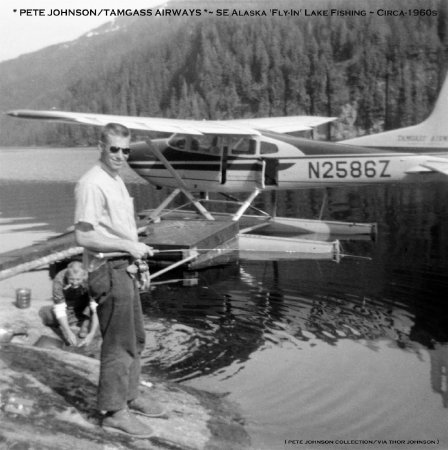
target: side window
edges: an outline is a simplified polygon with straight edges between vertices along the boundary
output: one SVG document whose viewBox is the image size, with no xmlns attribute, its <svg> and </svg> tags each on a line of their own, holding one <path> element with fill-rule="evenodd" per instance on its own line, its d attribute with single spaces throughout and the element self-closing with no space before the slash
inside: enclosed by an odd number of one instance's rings
<svg viewBox="0 0 448 450">
<path fill-rule="evenodd" d="M 197 139 L 193 138 L 191 141 L 191 150 L 194 151 L 198 151 L 200 149 L 199 142 Z"/>
<path fill-rule="evenodd" d="M 214 155 L 220 155 L 220 148 L 219 137 L 215 135 L 202 135 L 200 136 L 195 136 L 192 140 L 192 145 L 191 149 L 198 151 L 205 154 Z"/>
<path fill-rule="evenodd" d="M 222 142 L 222 138 L 217 135 L 201 135 L 197 136 L 175 135 L 170 139 L 169 144 L 172 147 L 179 150 L 183 150 L 206 154 L 210 155 L 219 156 L 221 152 Z"/>
<path fill-rule="evenodd" d="M 242 138 L 233 146 L 232 150 L 232 154 L 237 155 L 254 155 L 256 151 L 256 144 L 255 140 L 246 138 Z"/>
<path fill-rule="evenodd" d="M 267 142 L 262 141 L 260 147 L 260 154 L 269 154 L 278 153 L 278 147 L 274 144 Z"/>
</svg>

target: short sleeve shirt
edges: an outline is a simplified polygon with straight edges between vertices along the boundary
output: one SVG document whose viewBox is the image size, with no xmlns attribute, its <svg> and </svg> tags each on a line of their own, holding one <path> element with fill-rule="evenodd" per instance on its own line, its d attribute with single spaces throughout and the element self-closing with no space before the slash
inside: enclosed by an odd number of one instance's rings
<svg viewBox="0 0 448 450">
<path fill-rule="evenodd" d="M 75 213 L 75 223 L 84 222 L 91 224 L 95 230 L 109 238 L 124 239 L 138 241 L 138 235 L 137 231 L 133 201 L 129 194 L 123 181 L 119 175 L 112 176 L 104 167 L 102 163 L 98 161 L 98 164 L 91 168 L 79 181 L 75 189 L 75 198 L 76 202 Z M 93 254 L 87 250 L 85 253 L 90 261 L 86 261 L 88 270 L 93 270 L 91 265 Z"/>
</svg>

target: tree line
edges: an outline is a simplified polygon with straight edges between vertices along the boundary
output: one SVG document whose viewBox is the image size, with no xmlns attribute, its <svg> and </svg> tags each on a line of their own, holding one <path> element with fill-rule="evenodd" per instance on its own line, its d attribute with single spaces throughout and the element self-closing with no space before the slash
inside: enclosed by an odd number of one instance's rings
<svg viewBox="0 0 448 450">
<path fill-rule="evenodd" d="M 136 44 L 135 39 L 126 56 L 109 64 L 107 56 L 99 55 L 104 64 L 67 86 L 56 102 L 61 110 L 144 116 L 199 119 L 218 119 L 309 114 L 339 117 L 327 137 L 335 140 L 413 124 L 423 120 L 435 102 L 446 71 L 448 33 L 445 1 L 425 1 L 425 8 L 437 11 L 437 15 L 418 14 L 414 16 L 296 17 L 227 17 L 178 19 L 172 23 L 170 38 L 156 41 L 142 39 Z M 56 145 L 89 145 L 96 141 L 96 133 L 87 127 L 49 125 L 32 129 L 21 137 L 28 144 L 42 143 Z M 422 4 L 416 0 L 394 1 L 394 9 L 409 10 Z M 145 26 L 149 31 L 150 21 L 139 22 L 141 36 L 145 36 Z M 353 5 L 358 9 L 373 2 L 356 1 Z"/>
</svg>

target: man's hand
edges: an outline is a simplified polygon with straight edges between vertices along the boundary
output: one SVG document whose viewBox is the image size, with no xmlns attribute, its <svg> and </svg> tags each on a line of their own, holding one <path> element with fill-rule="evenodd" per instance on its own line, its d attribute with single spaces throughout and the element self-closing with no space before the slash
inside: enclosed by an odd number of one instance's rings
<svg viewBox="0 0 448 450">
<path fill-rule="evenodd" d="M 153 256 L 153 248 L 143 243 L 139 242 L 137 242 L 129 241 L 129 245 L 127 251 L 132 255 L 134 259 L 141 259 L 145 257 L 146 256 Z"/>
<path fill-rule="evenodd" d="M 90 345 L 94 337 L 95 333 L 88 333 L 86 337 L 79 342 L 77 346 L 79 347 L 83 347 L 88 346 Z"/>
<path fill-rule="evenodd" d="M 71 346 L 76 346 L 77 344 L 77 339 L 75 335 L 71 329 L 68 329 L 63 331 L 64 338 L 66 339 L 67 343 Z"/>
</svg>

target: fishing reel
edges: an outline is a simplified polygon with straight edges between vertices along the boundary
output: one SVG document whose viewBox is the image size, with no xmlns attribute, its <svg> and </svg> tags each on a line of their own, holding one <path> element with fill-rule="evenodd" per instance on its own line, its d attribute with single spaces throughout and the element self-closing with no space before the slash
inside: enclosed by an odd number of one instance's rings
<svg viewBox="0 0 448 450">
<path fill-rule="evenodd" d="M 138 287 L 140 291 L 147 291 L 150 286 L 150 276 L 149 267 L 147 263 L 141 259 L 136 259 L 133 263 L 128 266 L 126 270 L 133 279 L 136 279 Z"/>
</svg>

